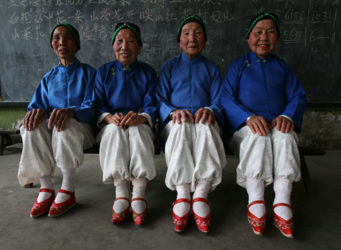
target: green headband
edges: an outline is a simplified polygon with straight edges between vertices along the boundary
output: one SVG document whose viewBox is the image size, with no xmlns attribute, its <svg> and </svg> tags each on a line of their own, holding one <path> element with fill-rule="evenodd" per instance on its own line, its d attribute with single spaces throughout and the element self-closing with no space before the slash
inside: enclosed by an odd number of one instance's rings
<svg viewBox="0 0 341 250">
<path fill-rule="evenodd" d="M 133 31 L 137 38 L 139 45 L 142 46 L 142 42 L 141 37 L 138 31 L 130 25 L 126 23 L 123 24 L 116 29 L 112 37 L 112 44 L 114 43 L 116 36 L 120 30 L 125 29 L 123 28 L 127 28 Z"/>
<path fill-rule="evenodd" d="M 50 43 L 51 43 L 54 31 L 57 27 L 62 26 L 66 27 L 71 33 L 72 36 L 74 40 L 75 40 L 79 50 L 80 48 L 80 40 L 78 31 L 71 25 L 64 23 L 57 23 L 52 29 L 50 36 Z"/>
<path fill-rule="evenodd" d="M 253 22 L 251 24 L 247 32 L 246 37 L 247 38 L 248 38 L 250 33 L 258 21 L 260 21 L 260 20 L 265 18 L 268 17 L 274 21 L 275 23 L 278 34 L 278 38 L 280 36 L 279 29 L 280 27 L 278 18 L 271 14 L 271 13 L 266 12 L 259 15 L 259 16 L 255 18 Z"/>
</svg>

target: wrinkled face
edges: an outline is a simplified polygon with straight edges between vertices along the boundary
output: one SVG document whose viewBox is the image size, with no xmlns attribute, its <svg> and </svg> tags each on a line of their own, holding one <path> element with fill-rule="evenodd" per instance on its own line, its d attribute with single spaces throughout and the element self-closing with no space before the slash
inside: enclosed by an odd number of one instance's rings
<svg viewBox="0 0 341 250">
<path fill-rule="evenodd" d="M 132 30 L 126 28 L 121 30 L 116 34 L 115 41 L 114 40 L 113 48 L 115 55 L 116 59 L 125 67 L 128 67 L 135 61 L 137 57 L 140 53 L 141 49 L 137 39 L 136 36 Z"/>
<path fill-rule="evenodd" d="M 258 57 L 262 59 L 269 54 L 275 49 L 277 43 L 278 37 L 278 35 L 274 21 L 270 19 L 266 19 L 258 22 L 254 27 L 250 33 L 248 40 L 247 40 L 251 51 L 253 51 L 257 56 Z"/>
<path fill-rule="evenodd" d="M 71 32 L 65 27 L 63 26 L 59 26 L 53 32 L 51 44 L 54 51 L 58 57 L 62 60 L 74 60 L 76 52 L 78 51 L 77 43 L 76 42 L 72 36 Z"/>
<path fill-rule="evenodd" d="M 195 58 L 194 57 L 202 52 L 205 46 L 205 35 L 202 27 L 199 23 L 195 22 L 185 24 L 182 28 L 180 38 L 180 47 L 187 56 L 191 59 Z"/>
</svg>

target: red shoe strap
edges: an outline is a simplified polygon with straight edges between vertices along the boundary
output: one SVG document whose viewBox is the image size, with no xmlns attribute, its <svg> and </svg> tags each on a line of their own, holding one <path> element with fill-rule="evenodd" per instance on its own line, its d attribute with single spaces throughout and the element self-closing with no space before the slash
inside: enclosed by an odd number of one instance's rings
<svg viewBox="0 0 341 250">
<path fill-rule="evenodd" d="M 130 200 L 126 197 L 118 197 L 114 200 L 116 201 L 117 200 L 126 200 L 129 204 Z"/>
<path fill-rule="evenodd" d="M 136 197 L 138 198 L 134 198 L 130 201 L 132 202 L 135 201 L 139 201 L 139 200 L 144 202 L 147 203 L 145 199 L 143 198 L 142 198 Z"/>
<path fill-rule="evenodd" d="M 198 197 L 198 198 L 193 199 L 192 203 L 199 202 L 203 202 L 209 205 L 209 201 L 207 199 Z"/>
<path fill-rule="evenodd" d="M 182 202 L 186 202 L 190 204 L 191 204 L 191 201 L 187 199 L 183 198 L 179 198 L 181 199 L 177 199 L 173 204 L 173 206 L 177 204 Z"/>
<path fill-rule="evenodd" d="M 257 200 L 255 201 L 254 201 L 249 204 L 248 203 L 248 208 L 255 204 L 264 204 L 265 207 L 266 205 L 264 200 Z"/>
<path fill-rule="evenodd" d="M 273 209 L 274 209 L 279 206 L 285 206 L 291 209 L 292 209 L 291 205 L 284 203 L 278 203 L 273 205 Z"/>
<path fill-rule="evenodd" d="M 61 193 L 70 194 L 68 195 L 73 195 L 74 193 L 75 192 L 71 192 L 63 189 L 60 189 L 59 192 Z"/>
<path fill-rule="evenodd" d="M 54 193 L 55 191 L 51 189 L 43 188 L 42 189 L 41 187 L 40 192 L 45 192 Z"/>
</svg>

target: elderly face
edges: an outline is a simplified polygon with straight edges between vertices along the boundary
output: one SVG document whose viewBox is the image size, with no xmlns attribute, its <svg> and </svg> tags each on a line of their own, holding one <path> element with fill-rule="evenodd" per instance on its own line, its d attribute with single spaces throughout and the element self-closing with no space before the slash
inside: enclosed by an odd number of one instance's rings
<svg viewBox="0 0 341 250">
<path fill-rule="evenodd" d="M 63 26 L 59 26 L 53 32 L 51 44 L 54 51 L 61 61 L 66 61 L 70 62 L 74 60 L 75 59 L 75 55 L 78 50 L 77 44 L 73 37 L 71 33 L 67 28 Z"/>
<path fill-rule="evenodd" d="M 115 54 L 116 59 L 125 67 L 128 67 L 135 61 L 141 50 L 137 39 L 136 36 L 132 30 L 128 29 L 121 29 L 117 34 L 113 45 L 113 49 Z"/>
<path fill-rule="evenodd" d="M 189 58 L 192 59 L 203 51 L 205 44 L 205 35 L 202 27 L 199 23 L 195 22 L 185 24 L 182 28 L 180 38 L 180 47 Z"/>
<path fill-rule="evenodd" d="M 273 20 L 269 19 L 265 19 L 258 22 L 254 27 L 250 33 L 248 40 L 247 40 L 251 51 L 253 51 L 259 58 L 263 59 L 275 49 L 277 43 L 278 37 L 278 36 L 275 24 Z"/>
</svg>

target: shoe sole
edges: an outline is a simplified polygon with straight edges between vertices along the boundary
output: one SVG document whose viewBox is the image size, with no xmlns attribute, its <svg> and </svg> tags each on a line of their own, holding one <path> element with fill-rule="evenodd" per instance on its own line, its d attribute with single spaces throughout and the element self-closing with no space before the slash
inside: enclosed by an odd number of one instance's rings
<svg viewBox="0 0 341 250">
<path fill-rule="evenodd" d="M 247 219 L 249 224 L 250 224 L 253 231 L 255 235 L 260 236 L 264 235 L 263 234 L 263 232 L 261 232 L 255 231 L 251 224 L 250 220 L 248 219 L 250 218 Z"/>
<path fill-rule="evenodd" d="M 275 222 L 272 224 L 280 231 L 282 235 L 288 238 L 293 239 L 294 238 L 292 234 L 286 234 L 279 228 Z"/>
<path fill-rule="evenodd" d="M 208 231 L 204 231 L 202 230 L 198 227 L 197 227 L 200 231 L 206 234 L 210 232 Z"/>
<path fill-rule="evenodd" d="M 48 218 L 49 217 L 53 218 L 58 217 L 64 214 L 76 205 L 76 202 L 70 206 L 63 212 L 59 214 L 55 214 L 55 215 L 48 214 Z"/>
<path fill-rule="evenodd" d="M 44 215 L 48 213 L 48 211 L 45 211 L 45 212 L 38 214 L 34 215 L 30 214 L 31 219 L 32 218 L 36 218 Z"/>
</svg>

